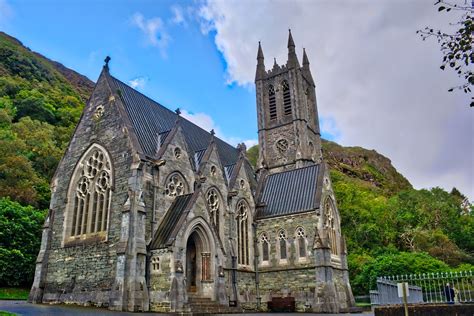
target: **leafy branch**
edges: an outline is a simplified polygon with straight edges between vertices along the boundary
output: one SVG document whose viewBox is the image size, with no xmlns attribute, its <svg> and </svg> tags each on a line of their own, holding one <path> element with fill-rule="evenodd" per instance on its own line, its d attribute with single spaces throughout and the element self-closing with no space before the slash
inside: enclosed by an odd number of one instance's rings
<svg viewBox="0 0 474 316">
<path fill-rule="evenodd" d="M 461 90 L 465 93 L 470 93 L 472 84 L 474 86 L 474 74 L 472 70 L 472 65 L 474 58 L 472 47 L 472 35 L 474 32 L 474 27 L 472 15 L 473 11 L 473 7 L 466 5 L 460 5 L 443 0 L 438 0 L 434 5 L 438 6 L 438 12 L 462 11 L 463 13 L 459 21 L 450 24 L 459 28 L 453 33 L 449 33 L 428 27 L 417 31 L 423 40 L 433 37 L 437 39 L 440 44 L 440 49 L 443 55 L 443 60 L 440 69 L 444 70 L 448 67 L 455 71 L 459 77 L 463 79 L 463 83 L 455 87 L 451 87 L 448 91 Z M 474 107 L 474 98 L 471 97 L 470 107 Z"/>
</svg>

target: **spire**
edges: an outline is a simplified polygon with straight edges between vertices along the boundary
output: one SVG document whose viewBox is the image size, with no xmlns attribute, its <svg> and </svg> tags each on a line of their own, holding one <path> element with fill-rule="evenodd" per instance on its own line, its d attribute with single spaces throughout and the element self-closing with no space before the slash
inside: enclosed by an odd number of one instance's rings
<svg viewBox="0 0 474 316">
<path fill-rule="evenodd" d="M 294 68 L 299 67 L 299 63 L 297 58 L 295 50 L 295 46 L 291 32 L 291 29 L 289 29 L 288 48 L 288 55 L 287 68 Z"/>
<path fill-rule="evenodd" d="M 315 85 L 310 69 L 309 64 L 310 66 L 309 60 L 306 53 L 305 48 L 303 48 L 303 65 L 302 69 L 303 75 L 307 80 L 308 82 L 314 86 Z"/>
<path fill-rule="evenodd" d="M 258 47 L 257 60 L 257 64 L 256 75 L 255 79 L 256 81 L 264 78 L 265 74 L 264 56 L 260 41 L 259 42 Z"/>
<path fill-rule="evenodd" d="M 310 65 L 308 64 L 310 64 L 306 53 L 305 48 L 303 48 L 303 67 L 308 66 Z"/>
<path fill-rule="evenodd" d="M 290 51 L 292 47 L 293 51 L 294 53 L 295 45 L 292 37 L 291 30 L 292 29 L 289 29 L 289 33 L 288 44 L 287 46 Z"/>
</svg>

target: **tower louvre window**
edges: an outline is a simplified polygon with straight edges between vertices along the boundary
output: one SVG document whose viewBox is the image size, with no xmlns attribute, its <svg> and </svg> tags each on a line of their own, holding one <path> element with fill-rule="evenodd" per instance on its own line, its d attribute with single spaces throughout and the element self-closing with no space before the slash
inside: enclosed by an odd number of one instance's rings
<svg viewBox="0 0 474 316">
<path fill-rule="evenodd" d="M 273 120 L 277 118 L 277 117 L 276 98 L 274 86 L 270 84 L 269 89 L 269 108 L 270 120 Z"/>
<path fill-rule="evenodd" d="M 291 98 L 289 86 L 287 81 L 285 80 L 282 82 L 283 94 L 284 115 L 291 115 L 292 111 L 291 104 Z"/>
</svg>

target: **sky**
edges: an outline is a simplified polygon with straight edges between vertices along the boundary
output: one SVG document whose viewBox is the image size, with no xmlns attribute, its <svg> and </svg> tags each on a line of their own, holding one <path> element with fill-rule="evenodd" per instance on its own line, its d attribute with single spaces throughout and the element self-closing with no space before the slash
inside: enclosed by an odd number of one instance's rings
<svg viewBox="0 0 474 316">
<path fill-rule="evenodd" d="M 0 30 L 17 38 L 30 48 L 77 71 L 95 81 L 100 73 L 105 56 L 111 56 L 110 68 L 113 75 L 171 109 L 180 108 L 185 116 L 207 130 L 214 129 L 218 136 L 234 145 L 244 141 L 249 147 L 257 142 L 256 107 L 254 81 L 258 40 L 262 43 L 267 69 L 271 67 L 274 57 L 280 65 L 286 63 L 288 29 L 291 28 L 300 62 L 304 46 L 308 55 L 315 84 L 323 137 L 345 146 L 358 146 L 373 149 L 391 159 L 393 165 L 417 188 L 442 187 L 449 191 L 454 186 L 474 201 L 474 109 L 469 108 L 470 96 L 463 93 L 446 91 L 462 81 L 452 72 L 439 70 L 442 56 L 436 39 L 422 40 L 415 32 L 427 26 L 449 31 L 459 12 L 439 13 L 433 4 L 435 0 L 403 0 L 313 1 L 251 0 L 153 1 L 149 0 L 49 1 L 26 1 L 0 0 Z"/>
</svg>

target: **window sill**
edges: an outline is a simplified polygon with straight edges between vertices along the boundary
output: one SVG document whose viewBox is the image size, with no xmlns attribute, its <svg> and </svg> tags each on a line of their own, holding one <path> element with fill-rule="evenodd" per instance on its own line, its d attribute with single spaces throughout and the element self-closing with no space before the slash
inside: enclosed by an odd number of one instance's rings
<svg viewBox="0 0 474 316">
<path fill-rule="evenodd" d="M 102 233 L 87 235 L 83 235 L 72 237 L 67 238 L 65 241 L 63 246 L 64 248 L 71 247 L 95 244 L 108 241 L 107 240 L 107 236 L 106 232 L 100 232 Z"/>
</svg>

